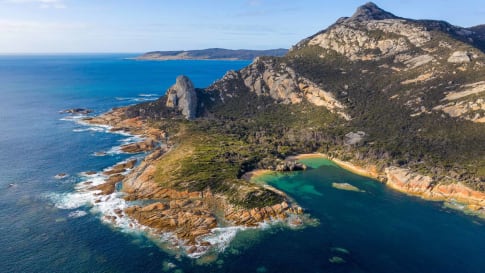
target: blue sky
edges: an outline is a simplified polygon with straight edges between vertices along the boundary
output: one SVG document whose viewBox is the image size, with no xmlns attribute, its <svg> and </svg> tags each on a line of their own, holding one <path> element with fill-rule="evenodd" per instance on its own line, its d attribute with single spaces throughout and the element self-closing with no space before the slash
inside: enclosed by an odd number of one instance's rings
<svg viewBox="0 0 485 273">
<path fill-rule="evenodd" d="M 141 52 L 157 50 L 199 49 L 211 47 L 262 49 L 288 47 L 326 27 L 342 16 L 351 16 L 355 9 L 367 1 L 347 0 L 225 0 L 56 0 L 0 0 L 0 53 L 53 53 L 76 52 Z M 373 1 L 382 8 L 399 16 L 417 19 L 441 19 L 460 26 L 471 26 L 485 23 L 485 3 L 481 0 L 378 0 Z"/>
</svg>

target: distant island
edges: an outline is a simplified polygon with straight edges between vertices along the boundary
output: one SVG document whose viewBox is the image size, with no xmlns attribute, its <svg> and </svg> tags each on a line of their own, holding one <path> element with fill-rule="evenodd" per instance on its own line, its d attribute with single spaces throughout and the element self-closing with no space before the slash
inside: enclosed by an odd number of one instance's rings
<svg viewBox="0 0 485 273">
<path fill-rule="evenodd" d="M 158 51 L 148 52 L 140 56 L 132 58 L 136 60 L 180 60 L 252 60 L 259 56 L 269 56 L 280 57 L 285 55 L 288 51 L 288 49 L 283 49 L 255 50 L 241 49 L 235 50 L 219 48 L 210 48 L 208 49 L 197 50 L 165 51 Z"/>
</svg>

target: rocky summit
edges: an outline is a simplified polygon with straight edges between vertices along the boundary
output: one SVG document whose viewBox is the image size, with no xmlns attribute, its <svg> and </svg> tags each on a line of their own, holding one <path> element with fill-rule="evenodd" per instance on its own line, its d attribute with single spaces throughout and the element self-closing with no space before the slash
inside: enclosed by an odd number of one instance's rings
<svg viewBox="0 0 485 273">
<path fill-rule="evenodd" d="M 228 71 L 224 77 L 205 89 L 196 89 L 186 76 L 178 77 L 175 84 L 158 100 L 115 110 L 95 121 L 142 132 L 163 132 L 163 137 L 151 137 L 167 146 L 163 150 L 151 142 L 131 148 L 147 147 L 155 152 L 122 181 L 128 200 L 144 199 L 165 200 L 149 206 L 128 208 L 126 213 L 140 222 L 163 231 L 169 231 L 201 248 L 208 246 L 201 238 L 213 228 L 224 224 L 254 226 L 265 220 L 285 218 L 303 213 L 302 209 L 287 196 L 277 190 L 243 179 L 247 172 L 257 169 L 280 171 L 303 170 L 307 167 L 285 160 L 290 155 L 318 152 L 348 169 L 371 176 L 398 190 L 432 200 L 457 200 L 478 214 L 485 214 L 485 65 L 483 26 L 464 28 L 440 21 L 405 19 L 384 11 L 371 2 L 361 7 L 350 17 L 343 17 L 329 27 L 299 42 L 283 57 L 259 57 L 241 71 Z"/>
<path fill-rule="evenodd" d="M 396 19 L 399 18 L 393 14 L 386 11 L 380 8 L 375 4 L 371 2 L 369 2 L 364 5 L 357 8 L 356 12 L 354 13 L 350 19 L 351 20 L 359 20 L 363 21 L 372 20 Z M 348 18 L 343 18 L 344 20 Z"/>
</svg>

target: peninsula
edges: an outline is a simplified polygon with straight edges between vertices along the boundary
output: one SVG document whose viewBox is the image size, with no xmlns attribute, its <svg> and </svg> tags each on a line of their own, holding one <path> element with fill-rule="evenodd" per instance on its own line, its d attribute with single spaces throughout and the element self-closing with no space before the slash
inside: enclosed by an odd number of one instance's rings
<svg viewBox="0 0 485 273">
<path fill-rule="evenodd" d="M 252 60 L 259 56 L 269 56 L 280 57 L 285 55 L 288 51 L 287 49 L 252 50 L 244 49 L 240 49 L 236 50 L 219 48 L 208 48 L 210 49 L 194 50 L 168 51 L 158 51 L 148 52 L 140 56 L 133 58 L 136 60 L 154 60 L 158 61 L 173 60 Z"/>
<path fill-rule="evenodd" d="M 126 208 L 119 217 L 130 217 L 158 232 L 170 232 L 185 242 L 188 253 L 202 253 L 212 244 L 203 238 L 214 228 L 224 226 L 257 226 L 264 221 L 283 220 L 294 225 L 301 223 L 304 210 L 292 201 L 291 197 L 275 189 L 246 180 L 244 174 L 257 169 L 280 171 L 302 170 L 306 167 L 287 157 L 305 153 L 321 153 L 348 169 L 371 176 L 398 190 L 428 199 L 461 202 L 470 210 L 483 215 L 485 210 L 485 41 L 481 32 L 455 26 L 442 21 L 403 19 L 383 10 L 371 2 L 358 8 L 353 16 L 342 18 L 328 28 L 297 43 L 284 57 L 258 57 L 248 66 L 238 71 L 228 71 L 224 77 L 205 89 L 196 88 L 187 76 L 179 76 L 173 86 L 159 100 L 116 109 L 101 116 L 89 119 L 88 123 L 112 126 L 112 130 L 125 130 L 145 137 L 144 141 L 129 148 L 131 152 L 147 151 L 149 155 L 125 176 L 115 172 L 106 193 L 114 191 L 114 183 L 121 181 L 126 200 L 145 200 L 144 204 Z M 341 188 L 348 185 L 336 184 Z"/>
</svg>

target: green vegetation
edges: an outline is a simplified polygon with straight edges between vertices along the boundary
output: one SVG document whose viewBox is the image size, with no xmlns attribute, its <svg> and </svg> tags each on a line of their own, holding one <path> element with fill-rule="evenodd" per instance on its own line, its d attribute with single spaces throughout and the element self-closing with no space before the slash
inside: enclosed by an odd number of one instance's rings
<svg viewBox="0 0 485 273">
<path fill-rule="evenodd" d="M 228 196 L 233 203 L 249 208 L 275 204 L 283 201 L 282 196 L 253 183 L 240 179 L 243 174 L 257 168 L 274 169 L 277 163 L 289 155 L 304 152 L 310 152 L 321 149 L 326 149 L 327 145 L 320 145 L 331 140 L 332 136 L 342 131 L 341 120 L 324 108 L 306 103 L 302 105 L 288 105 L 276 104 L 270 99 L 247 92 L 241 94 L 241 97 L 230 100 L 223 104 L 217 103 L 208 108 L 213 118 L 200 118 L 194 122 L 189 122 L 182 119 L 152 119 L 152 125 L 160 128 L 168 133 L 173 144 L 172 149 L 159 161 L 155 178 L 162 185 L 180 190 L 199 191 L 210 189 L 214 192 Z M 157 102 L 156 103 L 135 106 L 145 108 L 147 112 L 151 112 L 150 107 L 158 107 Z M 315 137 L 322 141 L 315 142 Z"/>
<path fill-rule="evenodd" d="M 319 84 L 326 90 L 332 90 L 339 100 L 346 101 L 352 120 L 348 125 L 348 131 L 363 130 L 369 135 L 365 142 L 355 147 L 342 149 L 332 146 L 332 150 L 341 158 L 366 163 L 373 162 L 383 167 L 389 165 L 408 167 L 420 173 L 428 175 L 440 181 L 463 181 L 474 189 L 485 191 L 485 178 L 484 174 L 485 164 L 485 125 L 451 117 L 439 112 L 432 112 L 410 117 L 416 110 L 412 109 L 412 102 L 417 101 L 417 110 L 422 105 L 428 110 L 441 103 L 445 91 L 452 91 L 464 84 L 483 80 L 485 69 L 470 66 L 465 70 L 456 69 L 458 65 L 445 62 L 439 64 L 440 71 L 435 64 L 428 64 L 413 70 L 402 70 L 398 74 L 385 67 L 394 66 L 404 69 L 389 59 L 363 62 L 359 61 L 351 62 L 346 58 L 333 52 L 325 52 L 322 48 L 308 46 L 292 52 L 284 60 L 301 75 Z M 433 79 L 415 84 L 405 85 L 399 84 L 405 80 L 415 78 L 431 70 L 438 76 Z M 452 40 L 448 35 L 433 33 L 439 38 L 457 46 L 465 46 L 462 42 Z M 397 99 L 389 99 L 395 95 Z M 342 88 L 345 83 L 347 89 Z M 449 56 L 443 52 L 442 55 Z"/>
<path fill-rule="evenodd" d="M 173 144 L 170 152 L 163 156 L 158 166 L 155 179 L 161 184 L 181 190 L 200 191 L 211 189 L 214 193 L 226 196 L 235 204 L 248 208 L 265 206 L 281 202 L 283 197 L 261 186 L 241 179 L 243 174 L 257 168 L 272 169 L 288 155 L 318 151 L 345 160 L 375 165 L 381 170 L 390 165 L 410 168 L 419 173 L 431 176 L 436 181 L 444 182 L 461 181 L 475 189 L 485 191 L 485 125 L 451 117 L 439 111 L 432 111 L 433 107 L 440 104 L 447 92 L 458 90 L 461 85 L 484 80 L 485 68 L 475 63 L 485 61 L 482 53 L 473 64 L 454 64 L 446 62 L 451 50 L 439 45 L 444 42 L 456 50 L 470 48 L 466 41 L 456 39 L 454 33 L 441 31 L 437 25 L 429 28 L 432 38 L 425 47 L 434 50 L 432 56 L 443 56 L 413 69 L 408 69 L 405 63 L 395 60 L 394 56 L 367 61 L 352 61 L 334 51 L 303 43 L 284 57 L 262 57 L 271 63 L 277 73 L 286 73 L 282 67 L 288 66 L 300 76 L 308 79 L 331 93 L 346 106 L 346 111 L 353 119 L 347 122 L 323 107 L 318 107 L 306 102 L 299 104 L 281 104 L 267 96 L 259 96 L 249 91 L 241 78 L 235 77 L 221 81 L 206 90 L 197 90 L 198 102 L 197 120 L 189 122 L 180 118 L 180 113 L 166 107 L 166 97 L 154 102 L 133 106 L 126 112 L 129 117 L 139 116 L 149 120 L 168 133 Z M 344 137 L 348 132 L 365 131 L 366 140 L 354 145 L 345 145 Z M 372 30 L 368 35 L 375 40 L 396 39 L 403 36 Z M 423 48 L 410 46 L 406 54 L 414 56 L 432 54 Z M 405 82 L 428 74 L 430 79 L 403 84 Z M 261 64 L 257 69 L 262 75 L 266 68 Z M 376 50 L 368 54 L 381 54 Z"/>
</svg>

